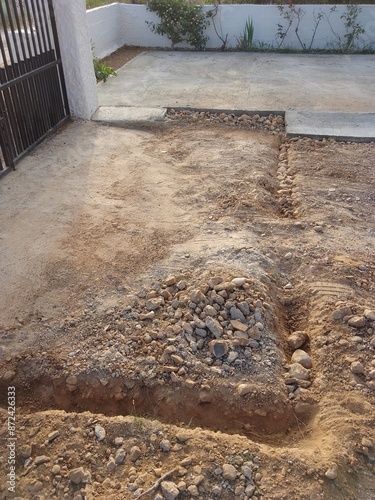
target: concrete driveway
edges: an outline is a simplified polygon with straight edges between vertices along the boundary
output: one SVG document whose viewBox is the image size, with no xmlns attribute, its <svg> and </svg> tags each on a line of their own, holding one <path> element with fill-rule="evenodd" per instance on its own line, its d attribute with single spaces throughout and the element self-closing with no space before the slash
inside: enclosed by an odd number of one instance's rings
<svg viewBox="0 0 375 500">
<path fill-rule="evenodd" d="M 257 112 L 295 112 L 289 114 L 289 126 L 299 122 L 305 126 L 309 122 L 315 130 L 323 122 L 329 136 L 334 125 L 334 134 L 349 137 L 357 135 L 371 141 L 375 136 L 375 55 L 333 55 L 244 53 L 151 51 L 140 55 L 118 70 L 118 76 L 98 86 L 100 110 L 94 117 L 100 121 L 111 121 L 110 116 L 120 118 L 122 113 L 131 118 L 132 113 L 142 113 L 142 109 L 151 110 L 150 118 L 155 117 L 160 118 L 160 110 L 167 108 L 189 108 Z"/>
</svg>

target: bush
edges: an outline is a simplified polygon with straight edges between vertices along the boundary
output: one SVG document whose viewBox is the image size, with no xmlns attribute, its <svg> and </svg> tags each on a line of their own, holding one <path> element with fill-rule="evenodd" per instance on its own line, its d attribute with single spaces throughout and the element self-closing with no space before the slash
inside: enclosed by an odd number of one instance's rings
<svg viewBox="0 0 375 500">
<path fill-rule="evenodd" d="M 172 44 L 172 48 L 178 43 L 185 41 L 200 51 L 205 48 L 208 38 L 203 34 L 209 22 L 200 5 L 196 5 L 186 0 L 147 0 L 146 4 L 148 10 L 156 13 L 162 22 L 157 23 L 145 21 L 153 32 L 162 35 L 166 35 Z"/>
</svg>

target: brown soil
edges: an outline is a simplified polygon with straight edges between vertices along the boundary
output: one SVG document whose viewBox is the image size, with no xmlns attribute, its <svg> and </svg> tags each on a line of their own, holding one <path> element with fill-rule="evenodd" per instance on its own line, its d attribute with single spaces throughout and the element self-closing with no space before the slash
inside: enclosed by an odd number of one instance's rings
<svg viewBox="0 0 375 500">
<path fill-rule="evenodd" d="M 103 62 L 109 67 L 111 67 L 116 70 L 120 68 L 125 64 L 143 52 L 149 51 L 149 48 L 138 47 L 128 46 L 124 46 L 104 58 L 103 57 Z"/>
<path fill-rule="evenodd" d="M 374 145 L 300 139 L 286 140 L 282 133 L 239 128 L 203 117 L 193 123 L 174 119 L 158 129 L 134 131 L 88 123 L 71 123 L 23 160 L 16 171 L 1 180 L 1 324 L 0 369 L 2 438 L 12 438 L 8 426 L 7 387 L 16 387 L 16 495 L 9 491 L 5 479 L 0 486 L 1 498 L 48 499 L 106 498 L 115 500 L 136 498 L 168 471 L 181 499 L 375 499 L 374 432 L 375 272 Z M 302 349 L 313 359 L 306 380 L 296 379 L 289 368 L 293 351 L 287 339 L 295 330 L 307 333 Z M 250 308 L 243 321 L 250 336 L 237 334 L 231 320 L 232 308 L 246 305 Z M 206 325 L 198 335 L 197 324 L 209 316 L 208 305 L 224 330 L 219 340 Z M 143 498 L 175 498 L 172 485 L 165 483 Z M 0 467 L 4 476 L 9 473 L 9 452 L 4 444 Z M 212 341 L 220 341 L 229 352 L 215 358 Z M 343 318 L 334 319 L 342 307 L 349 307 Z M 198 289 L 201 303 L 191 303 Z M 126 452 L 123 463 L 119 457 L 119 448 Z M 101 440 L 99 425 L 106 430 Z M 238 285 L 230 281 L 243 276 Z"/>
</svg>

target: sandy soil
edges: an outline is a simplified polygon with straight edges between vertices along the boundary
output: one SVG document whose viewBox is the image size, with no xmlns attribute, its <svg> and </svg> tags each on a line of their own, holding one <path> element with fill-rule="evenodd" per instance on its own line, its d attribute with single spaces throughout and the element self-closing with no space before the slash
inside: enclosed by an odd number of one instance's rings
<svg viewBox="0 0 375 500">
<path fill-rule="evenodd" d="M 0 485 L 1 498 L 48 499 L 106 498 L 111 499 L 151 498 L 248 499 L 375 499 L 375 281 L 374 144 L 337 143 L 333 141 L 286 140 L 283 134 L 218 124 L 203 117 L 194 122 L 174 120 L 154 130 L 127 130 L 80 122 L 69 124 L 35 150 L 0 185 L 1 212 L 0 259 L 1 292 L 0 399 L 1 437 L 12 444 L 12 404 L 12 386 L 16 392 L 16 494 L 9 490 L 5 478 Z M 1 476 L 9 475 L 11 449 L 4 444 L 0 460 Z M 140 496 L 154 484 L 153 492 Z"/>
</svg>

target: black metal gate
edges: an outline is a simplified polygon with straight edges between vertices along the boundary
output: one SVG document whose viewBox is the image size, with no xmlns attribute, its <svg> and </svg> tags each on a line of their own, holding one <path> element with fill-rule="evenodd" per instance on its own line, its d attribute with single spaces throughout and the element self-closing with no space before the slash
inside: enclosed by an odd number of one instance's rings
<svg viewBox="0 0 375 500">
<path fill-rule="evenodd" d="M 0 176 L 12 168 L 23 155 L 42 141 L 50 131 L 54 129 L 69 116 L 69 110 L 53 9 L 52 0 L 0 0 Z"/>
</svg>

